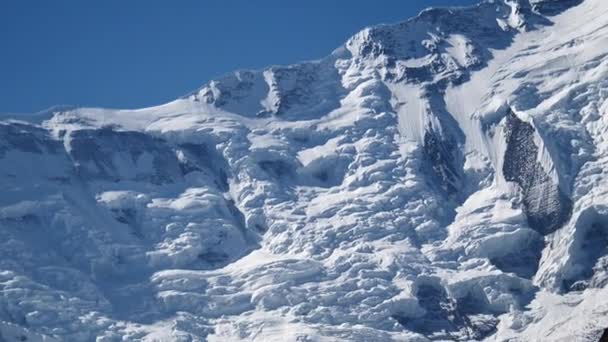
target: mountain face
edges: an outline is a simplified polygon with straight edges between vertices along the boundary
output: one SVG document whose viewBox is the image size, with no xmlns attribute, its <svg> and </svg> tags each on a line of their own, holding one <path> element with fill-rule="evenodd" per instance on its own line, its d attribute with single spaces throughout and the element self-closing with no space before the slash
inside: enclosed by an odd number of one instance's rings
<svg viewBox="0 0 608 342">
<path fill-rule="evenodd" d="M 430 340 L 549 341 L 598 341 L 608 323 L 608 1 L 602 0 L 487 0 L 474 7 L 426 10 L 407 22 L 366 28 L 323 60 L 228 74 L 169 104 L 137 110 L 61 108 L 33 115 L 0 119 L 0 341 L 425 341 Z"/>
</svg>

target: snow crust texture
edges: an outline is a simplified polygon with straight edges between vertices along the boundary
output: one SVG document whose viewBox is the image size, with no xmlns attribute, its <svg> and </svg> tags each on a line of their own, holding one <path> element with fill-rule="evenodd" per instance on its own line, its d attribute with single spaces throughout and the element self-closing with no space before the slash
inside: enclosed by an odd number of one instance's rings
<svg viewBox="0 0 608 342">
<path fill-rule="evenodd" d="M 134 110 L 59 108 L 34 115 L 0 118 L 0 324 L 0 341 L 425 341 L 433 340 L 544 341 L 597 341 L 608 324 L 608 2 L 602 0 L 488 0 L 472 7 L 426 10 L 406 22 L 365 28 L 323 60 L 224 75 L 182 98 L 160 106 Z"/>
</svg>

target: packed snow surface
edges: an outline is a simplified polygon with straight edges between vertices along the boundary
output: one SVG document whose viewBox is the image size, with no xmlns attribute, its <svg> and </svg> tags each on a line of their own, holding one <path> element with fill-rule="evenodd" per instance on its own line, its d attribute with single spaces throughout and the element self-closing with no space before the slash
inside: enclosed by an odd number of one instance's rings
<svg viewBox="0 0 608 342">
<path fill-rule="evenodd" d="M 426 10 L 406 22 L 365 28 L 324 59 L 255 71 L 238 71 L 212 81 L 191 94 L 161 106 L 135 110 L 87 108 L 57 108 L 40 114 L 0 117 L 0 341 L 418 341 L 437 340 L 542 341 L 597 341 L 608 323 L 608 2 L 604 0 L 487 0 L 474 7 Z"/>
</svg>

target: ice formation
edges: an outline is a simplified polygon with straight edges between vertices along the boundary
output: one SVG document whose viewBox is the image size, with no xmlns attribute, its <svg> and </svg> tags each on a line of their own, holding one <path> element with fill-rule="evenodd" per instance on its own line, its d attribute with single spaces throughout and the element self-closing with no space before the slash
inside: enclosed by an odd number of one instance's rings
<svg viewBox="0 0 608 342">
<path fill-rule="evenodd" d="M 608 4 L 605 0 L 487 0 L 473 7 L 428 9 L 406 22 L 365 28 L 324 59 L 255 71 L 238 71 L 212 81 L 187 96 L 157 107 L 134 110 L 87 108 L 58 108 L 33 115 L 0 118 L 0 341 L 408 341 L 447 340 L 530 341 L 597 341 L 608 325 Z"/>
</svg>

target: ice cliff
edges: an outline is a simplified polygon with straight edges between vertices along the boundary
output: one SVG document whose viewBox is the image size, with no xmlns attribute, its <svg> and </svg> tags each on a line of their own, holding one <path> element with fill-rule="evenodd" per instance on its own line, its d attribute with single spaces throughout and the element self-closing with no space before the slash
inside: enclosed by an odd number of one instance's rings
<svg viewBox="0 0 608 342">
<path fill-rule="evenodd" d="M 429 9 L 402 23 L 375 26 L 362 30 L 325 58 L 303 63 L 228 74 L 173 102 L 145 109 L 56 108 L 39 114 L 0 117 L 0 341 L 416 341 L 439 340 L 540 341 L 597 341 L 608 324 L 608 4 L 605 0 L 487 0 L 473 7 Z"/>
</svg>

